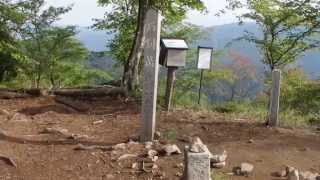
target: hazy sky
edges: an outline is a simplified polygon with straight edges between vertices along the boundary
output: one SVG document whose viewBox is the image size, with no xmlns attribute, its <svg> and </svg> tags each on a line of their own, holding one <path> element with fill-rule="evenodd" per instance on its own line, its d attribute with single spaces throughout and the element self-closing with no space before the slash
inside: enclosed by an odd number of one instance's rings
<svg viewBox="0 0 320 180">
<path fill-rule="evenodd" d="M 102 18 L 104 14 L 107 9 L 103 7 L 99 7 L 97 4 L 97 0 L 47 0 L 47 5 L 62 6 L 73 4 L 73 10 L 67 14 L 63 16 L 59 24 L 64 25 L 69 24 L 83 26 L 89 26 L 93 24 L 92 18 Z M 231 23 L 236 21 L 235 17 L 231 14 L 227 14 L 222 17 L 215 17 L 215 13 L 217 12 L 225 6 L 225 0 L 204 0 L 210 13 L 205 14 L 201 14 L 197 12 L 188 12 L 188 21 L 195 24 L 205 26 L 219 25 L 224 24 Z"/>
</svg>

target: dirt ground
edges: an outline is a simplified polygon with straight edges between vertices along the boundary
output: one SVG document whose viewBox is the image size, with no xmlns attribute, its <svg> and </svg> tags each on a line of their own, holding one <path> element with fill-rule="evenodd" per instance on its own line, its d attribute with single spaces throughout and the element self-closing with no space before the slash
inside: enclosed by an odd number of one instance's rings
<svg viewBox="0 0 320 180">
<path fill-rule="evenodd" d="M 74 148 L 80 143 L 84 145 L 112 145 L 126 142 L 139 134 L 140 120 L 140 103 L 133 101 L 125 102 L 116 98 L 100 98 L 77 102 L 85 104 L 90 108 L 88 112 L 79 112 L 70 107 L 55 102 L 52 97 L 42 97 L 38 98 L 31 98 L 4 100 L 0 100 L 0 109 L 7 111 L 8 115 L 0 114 L 0 129 L 6 133 L 0 136 L 0 155 L 12 158 L 18 167 L 12 166 L 0 158 L 0 180 L 99 180 L 103 180 L 112 177 L 119 180 L 140 179 L 166 179 L 170 180 L 179 179 L 182 171 L 177 165 L 183 162 L 183 155 L 176 155 L 160 158 L 157 162 L 161 175 L 137 171 L 132 171 L 132 167 L 124 167 L 112 159 L 112 154 L 107 151 L 95 150 L 75 151 Z M 320 172 L 320 133 L 316 131 L 306 130 L 278 129 L 268 129 L 250 120 L 230 119 L 227 115 L 210 112 L 193 112 L 189 110 L 177 110 L 169 114 L 158 112 L 157 129 L 162 135 L 161 143 L 173 143 L 178 145 L 182 151 L 186 144 L 182 138 L 199 136 L 209 148 L 212 153 L 218 153 L 224 150 L 228 152 L 227 166 L 220 170 L 211 171 L 222 179 L 240 180 L 244 179 L 253 180 L 275 180 L 280 178 L 273 177 L 272 173 L 282 170 L 286 164 L 304 171 Z M 243 162 L 254 164 L 254 173 L 249 177 L 225 175 L 232 172 L 232 168 Z M 57 135 L 40 133 L 45 129 L 55 127 L 66 129 L 71 133 L 86 137 L 77 139 L 66 139 Z"/>
</svg>

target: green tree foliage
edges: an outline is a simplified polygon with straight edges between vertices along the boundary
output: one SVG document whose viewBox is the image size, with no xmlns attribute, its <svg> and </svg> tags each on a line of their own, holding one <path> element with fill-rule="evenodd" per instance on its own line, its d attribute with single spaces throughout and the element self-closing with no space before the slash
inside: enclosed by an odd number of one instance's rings
<svg viewBox="0 0 320 180">
<path fill-rule="evenodd" d="M 200 10 L 204 10 L 204 3 L 199 0 L 176 0 L 172 1 L 152 0 L 99 0 L 100 5 L 112 8 L 112 11 L 107 11 L 103 20 L 97 20 L 97 23 L 93 26 L 99 29 L 104 29 L 108 30 L 115 35 L 115 39 L 111 41 L 109 46 L 114 57 L 116 57 L 124 66 L 123 81 L 123 85 L 128 91 L 132 91 L 139 86 L 139 67 L 141 67 L 141 60 L 144 42 L 144 34 L 143 30 L 145 26 L 144 21 L 147 9 L 151 7 L 161 10 L 165 19 L 164 24 L 174 24 L 183 20 L 186 16 L 186 12 L 191 9 Z"/>
<path fill-rule="evenodd" d="M 25 21 L 25 16 L 22 12 L 21 6 L 25 5 L 21 2 L 17 2 L 8 0 L 1 0 L 0 3 L 0 82 L 5 81 L 11 80 L 12 78 L 16 77 L 17 73 L 17 53 L 16 42 L 17 44 L 16 36 L 20 27 Z"/>
<path fill-rule="evenodd" d="M 227 0 L 231 9 L 245 8 L 250 11 L 239 16 L 240 20 L 248 20 L 256 22 L 261 28 L 263 34 L 262 39 L 256 35 L 249 32 L 239 39 L 247 40 L 256 44 L 260 49 L 263 56 L 262 62 L 269 66 L 272 71 L 275 68 L 281 68 L 295 61 L 298 57 L 303 55 L 307 51 L 312 50 L 320 46 L 319 33 L 320 35 L 320 1 L 316 0 L 248 0 L 244 1 L 234 0 Z"/>
<path fill-rule="evenodd" d="M 1 35 L 0 44 L 0 81 L 8 85 L 17 86 L 47 87 L 56 88 L 75 85 L 98 83 L 97 80 L 101 81 L 110 80 L 111 78 L 107 73 L 94 69 L 90 69 L 86 62 L 88 54 L 87 50 L 75 37 L 77 32 L 76 27 L 72 26 L 60 27 L 55 25 L 55 22 L 59 20 L 62 15 L 70 11 L 72 7 L 46 7 L 44 0 L 26 0 L 22 1 L 6 0 L 1 0 L 0 5 L 0 37 Z"/>
<path fill-rule="evenodd" d="M 87 51 L 79 41 L 74 38 L 75 34 L 76 34 L 75 27 L 67 27 L 63 28 L 57 27 L 50 27 L 52 28 L 41 31 L 41 38 L 34 39 L 30 38 L 25 40 L 21 42 L 21 48 L 26 55 L 29 61 L 28 63 L 24 63 L 24 68 L 23 69 L 29 77 L 32 82 L 34 82 L 36 87 L 40 87 L 41 80 L 48 80 L 53 88 L 59 87 L 60 81 L 64 78 L 64 74 L 63 67 L 69 63 L 75 64 L 76 63 L 80 63 L 80 61 L 85 59 L 87 55 Z"/>
<path fill-rule="evenodd" d="M 300 113 L 306 115 L 312 113 L 319 113 L 320 101 L 320 86 L 319 82 L 314 80 L 310 80 L 304 72 L 298 68 L 294 68 L 296 69 L 291 69 L 284 73 L 284 77 L 282 81 L 281 88 L 282 88 L 281 97 L 282 109 L 294 109 Z"/>
</svg>

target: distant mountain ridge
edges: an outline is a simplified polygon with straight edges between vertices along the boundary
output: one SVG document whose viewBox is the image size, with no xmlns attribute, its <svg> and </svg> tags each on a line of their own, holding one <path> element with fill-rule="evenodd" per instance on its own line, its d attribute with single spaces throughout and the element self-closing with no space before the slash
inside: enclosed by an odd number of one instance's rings
<svg viewBox="0 0 320 180">
<path fill-rule="evenodd" d="M 247 30 L 256 34 L 259 35 L 259 30 L 257 25 L 253 23 L 248 23 L 240 26 L 236 23 L 232 24 L 228 24 L 206 28 L 206 31 L 208 31 L 208 35 L 206 39 L 201 40 L 197 43 L 192 46 L 200 45 L 205 46 L 209 46 L 213 47 L 218 50 L 224 50 L 225 52 L 229 52 L 234 51 L 243 55 L 249 58 L 253 64 L 255 64 L 259 69 L 263 70 L 264 66 L 261 62 L 261 56 L 259 53 L 259 51 L 254 44 L 243 41 L 239 42 L 235 42 L 231 47 L 226 48 L 225 45 L 230 42 L 234 39 L 240 37 Z M 91 51 L 103 51 L 107 49 L 107 44 L 108 40 L 112 39 L 112 35 L 108 34 L 103 31 L 95 31 L 91 29 L 85 28 L 79 28 L 80 33 L 77 36 L 78 39 L 85 44 L 87 48 Z M 320 51 L 318 52 L 310 52 L 306 53 L 304 57 L 301 57 L 297 63 L 297 65 L 302 67 L 310 77 L 315 78 L 320 76 Z M 225 56 L 220 58 L 223 61 L 227 61 L 229 57 Z"/>
</svg>

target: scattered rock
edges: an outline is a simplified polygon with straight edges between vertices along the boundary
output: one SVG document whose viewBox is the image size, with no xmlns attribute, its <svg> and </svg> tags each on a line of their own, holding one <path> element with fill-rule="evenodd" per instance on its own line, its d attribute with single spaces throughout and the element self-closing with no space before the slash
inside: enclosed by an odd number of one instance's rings
<svg viewBox="0 0 320 180">
<path fill-rule="evenodd" d="M 175 167 L 175 168 L 182 169 L 184 168 L 184 164 L 182 163 L 178 163 L 180 164 L 176 164 Z"/>
<path fill-rule="evenodd" d="M 253 139 L 249 139 L 248 142 L 249 143 L 251 144 L 255 142 L 254 141 Z"/>
<path fill-rule="evenodd" d="M 276 172 L 275 171 L 274 176 L 279 177 L 281 177 L 282 178 L 287 176 L 287 174 L 286 170 L 281 170 L 283 171 Z"/>
<path fill-rule="evenodd" d="M 140 143 L 135 141 L 129 140 L 130 141 L 126 144 L 130 146 L 135 145 L 139 145 Z"/>
<path fill-rule="evenodd" d="M 153 142 L 145 142 L 145 148 L 147 149 L 151 149 L 153 145 Z"/>
<path fill-rule="evenodd" d="M 175 176 L 180 177 L 184 176 L 183 175 L 181 172 L 177 172 L 175 175 Z"/>
<path fill-rule="evenodd" d="M 161 132 L 157 131 L 154 133 L 154 138 L 156 139 L 160 139 L 161 137 Z"/>
<path fill-rule="evenodd" d="M 226 162 L 222 162 L 218 163 L 211 163 L 211 167 L 214 168 L 221 169 L 225 167 L 226 166 Z"/>
<path fill-rule="evenodd" d="M 138 169 L 138 162 L 137 164 L 136 162 L 132 164 L 132 169 Z"/>
<path fill-rule="evenodd" d="M 299 180 L 299 171 L 295 169 L 291 169 L 291 170 L 288 174 L 288 180 Z"/>
<path fill-rule="evenodd" d="M 159 156 L 154 156 L 152 160 L 154 162 L 158 160 L 159 158 Z"/>
<path fill-rule="evenodd" d="M 288 176 L 289 173 L 295 170 L 295 168 L 290 166 L 286 166 L 286 175 Z"/>
<path fill-rule="evenodd" d="M 309 171 L 305 171 L 307 172 L 300 172 L 299 175 L 299 180 L 316 180 L 317 178 L 318 175 L 319 177 L 319 174 L 316 174 Z"/>
<path fill-rule="evenodd" d="M 153 159 L 157 154 L 158 156 L 158 152 L 155 150 L 148 150 L 148 154 L 147 152 L 148 156 L 148 158 L 149 158 Z"/>
<path fill-rule="evenodd" d="M 201 126 L 202 129 L 206 131 L 209 131 L 210 130 L 209 127 L 202 125 L 204 126 Z"/>
<path fill-rule="evenodd" d="M 173 154 L 181 154 L 181 152 L 177 145 L 173 145 L 167 144 L 169 145 L 165 145 L 162 149 L 162 151 L 167 155 L 165 156 L 169 156 Z"/>
<path fill-rule="evenodd" d="M 70 137 L 71 135 L 67 129 L 65 129 L 58 127 L 55 127 L 51 128 L 46 128 L 42 131 L 39 133 L 44 134 L 50 134 L 57 135 L 61 135 L 65 136 Z"/>
<path fill-rule="evenodd" d="M 154 170 L 159 168 L 157 164 L 153 164 L 152 169 Z"/>
<path fill-rule="evenodd" d="M 138 155 L 134 154 L 125 154 L 121 156 L 120 156 L 117 161 L 121 161 L 124 160 L 138 157 Z"/>
<path fill-rule="evenodd" d="M 199 137 L 194 138 L 192 139 L 192 143 L 189 148 L 189 151 L 195 153 L 200 153 L 207 152 L 209 155 L 211 159 L 212 155 L 208 148 L 202 141 Z"/>
<path fill-rule="evenodd" d="M 89 139 L 89 136 L 87 135 L 75 134 L 71 134 L 68 138 L 68 139 L 77 140 L 85 139 Z"/>
<path fill-rule="evenodd" d="M 103 122 L 103 120 L 98 120 L 100 121 L 96 121 L 91 124 L 95 125 L 102 124 Z"/>
<path fill-rule="evenodd" d="M 214 163 L 221 163 L 226 161 L 227 157 L 227 151 L 224 150 L 222 153 L 222 154 L 213 155 L 210 159 L 211 162 Z"/>
<path fill-rule="evenodd" d="M 115 179 L 115 176 L 111 174 L 108 174 L 106 177 L 107 180 L 110 180 Z"/>
<path fill-rule="evenodd" d="M 124 143 L 119 143 L 121 144 L 114 145 L 113 148 L 115 150 L 125 150 L 126 148 L 126 144 Z"/>
<path fill-rule="evenodd" d="M 252 174 L 254 167 L 252 164 L 248 163 L 241 163 L 240 168 L 240 174 L 244 176 L 248 176 Z"/>
</svg>

